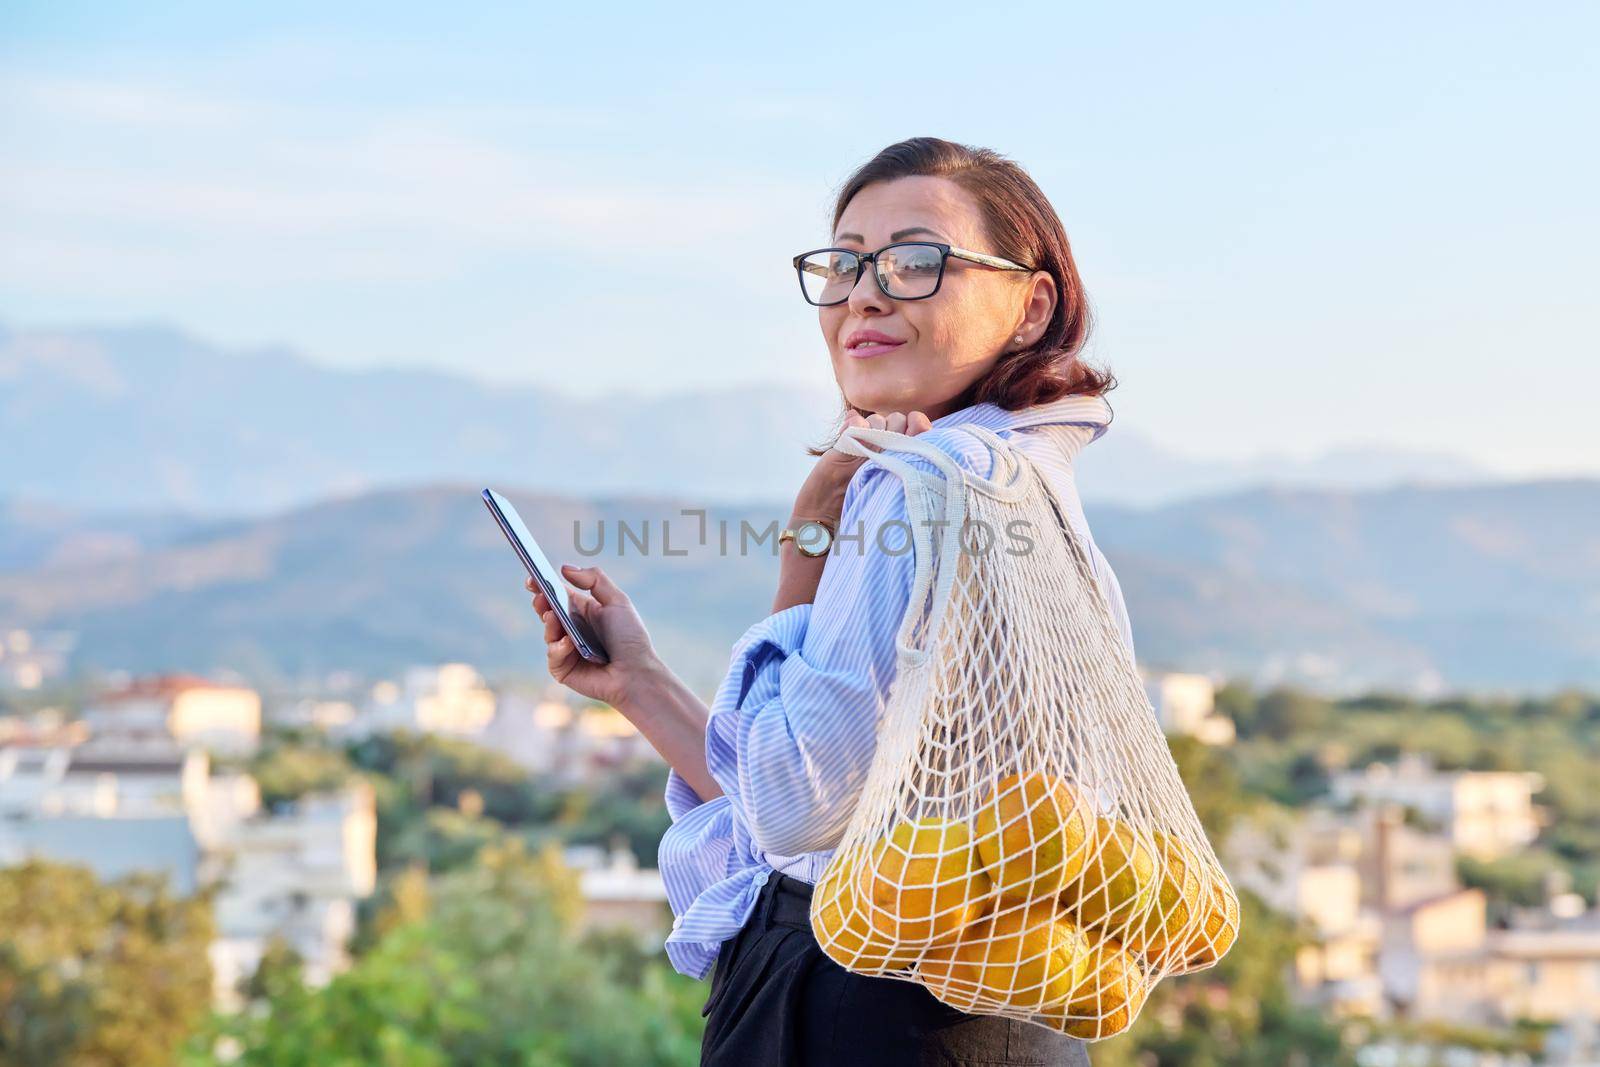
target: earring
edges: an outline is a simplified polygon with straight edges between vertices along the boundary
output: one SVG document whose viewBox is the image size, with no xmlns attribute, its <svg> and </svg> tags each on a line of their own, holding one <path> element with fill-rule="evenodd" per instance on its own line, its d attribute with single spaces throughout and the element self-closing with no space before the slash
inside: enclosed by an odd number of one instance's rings
<svg viewBox="0 0 1600 1067">
<path fill-rule="evenodd" d="M 1015 338 L 1016 343 L 1020 346 L 1023 342 L 1023 336 L 1019 334 Z"/>
</svg>

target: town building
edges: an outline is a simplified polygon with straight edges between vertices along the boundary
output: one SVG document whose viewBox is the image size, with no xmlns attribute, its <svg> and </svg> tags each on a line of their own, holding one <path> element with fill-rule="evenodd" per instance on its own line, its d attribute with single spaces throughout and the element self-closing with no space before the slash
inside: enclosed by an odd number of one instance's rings
<svg viewBox="0 0 1600 1067">
<path fill-rule="evenodd" d="M 1159 720 L 1164 733 L 1179 736 L 1192 736 L 1204 743 L 1214 745 L 1231 744 L 1235 738 L 1235 728 L 1232 720 L 1217 710 L 1215 704 L 1216 682 L 1210 676 L 1192 673 L 1151 671 L 1140 667 L 1146 695 Z"/>
<path fill-rule="evenodd" d="M 0 689 L 37 690 L 47 682 L 63 678 L 72 651 L 77 643 L 77 634 L 71 631 L 30 631 L 26 629 L 13 628 L 0 631 Z"/>
<path fill-rule="evenodd" d="M 227 839 L 207 855 L 208 878 L 222 885 L 216 904 L 218 935 L 211 952 L 217 1000 L 223 1007 L 237 1007 L 239 983 L 252 975 L 273 938 L 283 939 L 302 958 L 304 979 L 319 986 L 348 966 L 347 943 L 355 931 L 358 903 L 372 893 L 376 882 L 375 846 L 376 816 L 373 790 L 366 782 L 357 782 L 337 792 L 305 796 L 286 809 L 260 814 L 237 825 Z"/>
<path fill-rule="evenodd" d="M 614 708 L 596 702 L 577 707 L 558 696 L 510 691 L 499 694 L 494 717 L 476 742 L 510 757 L 531 773 L 554 785 L 582 783 L 612 773 L 617 769 L 641 761 L 659 762 L 659 756 L 631 721 Z"/>
<path fill-rule="evenodd" d="M 271 940 L 281 937 L 303 958 L 305 979 L 318 985 L 348 965 L 347 943 L 355 928 L 358 902 L 372 893 L 376 879 L 376 808 L 372 787 L 363 781 L 331 794 L 312 794 L 274 811 L 264 811 L 256 781 L 241 771 L 214 772 L 208 752 L 132 729 L 120 738 L 100 736 L 79 746 L 0 746 L 0 864 L 20 863 L 31 857 L 84 865 L 106 880 L 143 870 L 164 873 L 177 893 L 214 886 L 215 939 L 210 949 L 218 1007 L 239 1007 L 238 983 L 252 974 Z"/>
<path fill-rule="evenodd" d="M 261 729 L 261 701 L 258 693 L 246 687 L 217 683 L 193 675 L 171 674 L 138 679 L 123 687 L 106 692 L 85 708 L 81 718 L 93 738 L 122 745 L 171 740 L 186 748 L 196 747 L 227 755 L 248 755 L 258 748 Z"/>
<path fill-rule="evenodd" d="M 0 815 L 21 816 L 85 815 L 98 817 L 182 815 L 205 804 L 209 775 L 209 756 L 201 749 L 182 750 L 169 740 L 145 739 L 132 744 L 98 741 L 72 746 L 10 745 L 0 749 Z"/>
<path fill-rule="evenodd" d="M 1487 859 L 1505 855 L 1529 845 L 1538 835 L 1541 823 L 1532 797 L 1544 787 L 1543 776 L 1529 771 L 1440 771 L 1426 758 L 1409 754 L 1393 764 L 1375 763 L 1363 769 L 1338 773 L 1331 781 L 1332 802 L 1343 806 L 1392 804 L 1412 810 L 1420 820 L 1438 826 L 1458 852 Z"/>
<path fill-rule="evenodd" d="M 343 700 L 332 700 L 307 697 L 282 704 L 275 708 L 269 716 L 269 722 L 275 726 L 297 729 L 309 729 L 332 733 L 346 730 L 357 718 L 358 710 L 353 703 Z"/>
<path fill-rule="evenodd" d="M 572 846 L 563 851 L 563 861 L 578 873 L 583 910 L 580 922 L 584 929 L 624 929 L 636 935 L 643 946 L 654 949 L 670 929 L 671 915 L 662 878 L 657 869 L 640 866 L 631 850 L 621 846 L 608 850 L 595 846 Z"/>
<path fill-rule="evenodd" d="M 1314 807 L 1304 813 L 1272 808 L 1236 823 L 1223 847 L 1234 884 L 1259 894 L 1269 906 L 1299 920 L 1310 937 L 1297 949 L 1294 972 L 1301 996 L 1329 1013 L 1473 1028 L 1534 1024 L 1551 1027 L 1547 1048 L 1600 1049 L 1600 912 L 1555 879 L 1543 907 L 1514 909 L 1491 925 L 1485 893 L 1459 883 L 1455 863 L 1466 845 L 1513 839 L 1528 828 L 1506 829 L 1503 820 L 1537 784 L 1537 775 L 1523 778 L 1519 789 L 1491 781 L 1486 792 L 1515 801 L 1494 806 L 1495 817 L 1486 820 L 1475 792 L 1480 783 L 1458 775 L 1440 775 L 1449 782 L 1448 803 L 1422 789 L 1343 790 L 1340 808 Z M 1359 782 L 1388 782 L 1387 776 L 1361 773 Z"/>
<path fill-rule="evenodd" d="M 77 719 L 69 719 L 59 707 L 47 707 L 25 714 L 0 717 L 0 745 L 45 746 L 69 746 L 81 743 L 88 738 L 88 728 Z"/>
<path fill-rule="evenodd" d="M 555 781 L 566 779 L 578 753 L 573 741 L 576 710 L 564 700 L 547 696 L 533 696 L 517 691 L 506 691 L 498 695 L 495 715 L 479 739 L 479 743 L 509 757 L 535 776 Z"/>
<path fill-rule="evenodd" d="M 200 884 L 201 849 L 185 816 L 181 814 L 111 817 L 72 814 L 41 817 L 0 817 L 0 866 L 13 866 L 35 858 L 86 867 L 102 880 L 118 879 L 141 871 L 166 875 L 168 887 L 179 895 L 191 895 Z"/>
<path fill-rule="evenodd" d="M 356 738 L 397 731 L 439 734 L 473 738 L 480 734 L 495 715 L 496 696 L 471 664 L 457 662 L 408 668 L 400 682 L 383 681 L 372 686 L 365 704 L 351 721 L 336 731 L 341 735 Z"/>
</svg>

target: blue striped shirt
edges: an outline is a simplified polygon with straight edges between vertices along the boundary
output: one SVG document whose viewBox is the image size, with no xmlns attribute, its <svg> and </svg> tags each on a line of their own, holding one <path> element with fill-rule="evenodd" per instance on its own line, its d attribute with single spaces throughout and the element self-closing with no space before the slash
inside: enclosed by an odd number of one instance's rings
<svg viewBox="0 0 1600 1067">
<path fill-rule="evenodd" d="M 910 597 L 914 569 L 902 485 L 897 475 L 869 459 L 857 470 L 846 490 L 836 543 L 823 570 L 813 603 L 795 604 L 752 625 L 735 643 L 729 669 L 710 706 L 705 751 L 708 768 L 724 794 L 705 802 L 676 771 L 669 771 L 665 795 L 672 823 L 660 843 L 658 862 L 675 920 L 664 947 L 676 971 L 699 979 L 708 975 L 722 942 L 739 931 L 752 910 L 758 892 L 775 870 L 815 884 L 845 829 L 874 753 L 877 725 L 896 671 L 896 634 Z M 1132 657 L 1133 641 L 1120 586 L 1090 534 L 1075 485 L 1072 465 L 1079 450 L 1107 431 L 1111 408 L 1101 397 L 1072 396 L 1014 412 L 983 402 L 937 418 L 918 439 L 933 444 L 979 476 L 990 476 L 992 455 L 975 437 L 952 428 L 963 423 L 981 424 L 1022 447 L 1049 481 L 1094 565 L 1096 576 Z M 920 456 L 898 451 L 895 456 L 931 472 L 933 465 Z"/>
</svg>

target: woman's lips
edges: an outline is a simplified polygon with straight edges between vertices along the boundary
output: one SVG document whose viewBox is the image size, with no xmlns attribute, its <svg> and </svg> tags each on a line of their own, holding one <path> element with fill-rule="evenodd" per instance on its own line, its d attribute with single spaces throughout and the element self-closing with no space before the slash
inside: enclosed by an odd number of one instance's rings
<svg viewBox="0 0 1600 1067">
<path fill-rule="evenodd" d="M 872 342 L 862 345 L 846 349 L 847 355 L 856 358 L 867 358 L 885 353 L 901 347 L 904 342 L 893 343 Z"/>
</svg>

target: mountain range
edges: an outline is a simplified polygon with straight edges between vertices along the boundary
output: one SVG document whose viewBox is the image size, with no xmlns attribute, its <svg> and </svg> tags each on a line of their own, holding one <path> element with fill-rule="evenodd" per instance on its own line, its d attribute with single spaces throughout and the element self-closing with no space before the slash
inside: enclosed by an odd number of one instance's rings
<svg viewBox="0 0 1600 1067">
<path fill-rule="evenodd" d="M 1379 688 L 1431 695 L 1455 690 L 1533 692 L 1573 685 L 1600 688 L 1600 480 L 1566 480 L 1464 488 L 1368 491 L 1253 490 L 1145 509 L 1085 505 L 1093 534 L 1117 573 L 1132 621 L 1138 662 L 1151 669 L 1184 669 L 1339 693 Z M 74 514 L 59 507 L 0 503 L 0 624 L 75 632 L 74 667 L 153 671 L 234 669 L 264 682 L 309 681 L 341 669 L 388 677 L 411 663 L 461 659 L 489 673 L 544 677 L 543 648 L 522 582 L 525 575 L 471 484 L 451 483 L 341 497 L 267 516 L 224 520 L 135 515 Z M 736 551 L 741 520 L 758 530 L 788 516 L 780 506 L 710 507 L 705 547 L 686 500 L 662 496 L 580 497 L 509 488 L 506 492 L 555 560 L 601 564 L 635 600 L 662 654 L 692 685 L 706 693 L 723 674 L 733 640 L 769 612 L 778 568 L 770 543 Z M 718 551 L 720 529 L 728 529 L 731 552 Z M 619 520 L 646 544 L 621 537 Z"/>
<path fill-rule="evenodd" d="M 491 385 L 431 370 L 331 370 L 284 348 L 230 351 L 164 325 L 113 328 L 7 329 L 0 325 L 0 443 L 0 493 L 96 511 L 262 516 L 336 496 L 443 481 L 515 486 L 580 496 L 663 493 L 713 504 L 778 500 L 799 486 L 814 461 L 804 448 L 828 438 L 838 402 L 832 392 L 774 385 L 584 400 L 539 387 Z M 1113 423 L 1079 476 L 1084 500 L 1144 507 L 1257 486 L 1363 489 L 1405 484 L 1472 484 L 1490 477 L 1463 457 L 1354 445 L 1307 460 L 1270 456 L 1239 462 L 1166 450 L 1130 427 Z"/>
<path fill-rule="evenodd" d="M 761 528 L 788 516 L 786 501 L 813 461 L 802 449 L 828 432 L 832 397 L 773 386 L 582 402 L 536 387 L 494 387 L 431 371 L 330 371 L 287 350 L 225 351 L 165 326 L 0 332 L 0 625 L 75 632 L 74 667 L 137 670 L 237 670 L 267 682 L 303 681 L 345 669 L 383 676 L 412 663 L 462 658 L 491 673 L 543 673 L 543 653 L 517 564 L 477 496 L 485 484 L 507 493 L 554 556 L 583 563 L 575 545 L 607 523 L 601 562 L 634 598 L 668 661 L 702 691 L 720 679 L 734 638 L 769 611 L 777 567 L 769 547 L 729 556 L 695 545 L 682 557 L 622 546 L 616 523 L 672 528 L 675 544 L 694 528 L 682 509 L 706 508 L 710 523 Z M 1427 693 L 1466 688 L 1528 691 L 1600 683 L 1600 478 L 1496 483 L 1463 459 L 1355 448 L 1303 462 L 1265 458 L 1243 465 L 1170 454 L 1126 427 L 1115 427 L 1078 458 L 1078 482 L 1095 538 L 1115 569 L 1128 604 L 1140 664 L 1341 691 L 1380 687 Z"/>
</svg>

